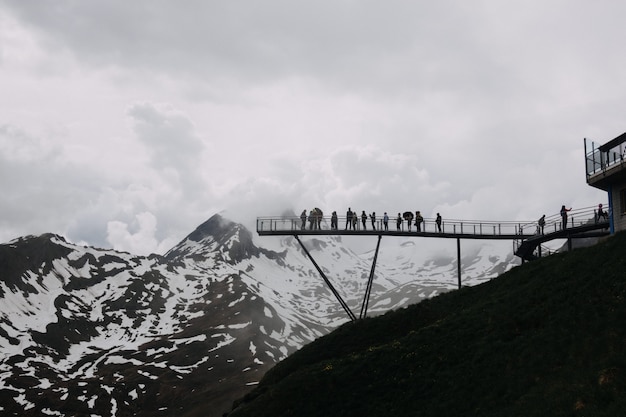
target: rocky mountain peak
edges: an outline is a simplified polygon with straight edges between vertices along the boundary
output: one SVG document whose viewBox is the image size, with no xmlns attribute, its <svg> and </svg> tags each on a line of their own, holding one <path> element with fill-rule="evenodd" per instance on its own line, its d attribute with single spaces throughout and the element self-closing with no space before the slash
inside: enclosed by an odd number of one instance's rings
<svg viewBox="0 0 626 417">
<path fill-rule="evenodd" d="M 38 236 L 28 236 L 16 239 L 8 244 L 0 245 L 0 279 L 8 288 L 26 290 L 29 285 L 25 279 L 25 274 L 34 267 L 42 273 L 46 273 L 52 269 L 54 260 L 66 257 L 73 250 L 65 245 L 66 242 L 64 238 L 56 234 L 49 233 Z M 0 287 L 0 296 L 3 296 L 3 291 Z"/>
<path fill-rule="evenodd" d="M 215 214 L 199 226 L 191 233 L 186 238 L 196 242 L 200 242 L 209 237 L 216 241 L 222 240 L 232 234 L 234 222 L 230 221 L 219 214 Z"/>
<path fill-rule="evenodd" d="M 258 257 L 262 254 L 271 259 L 283 258 L 285 253 L 281 254 L 260 248 L 254 244 L 251 232 L 244 226 L 224 218 L 220 214 L 216 214 L 199 226 L 181 242 L 165 254 L 166 259 L 173 262 L 188 257 L 192 257 L 197 260 L 211 258 L 229 263 L 234 264 L 253 257 Z"/>
</svg>

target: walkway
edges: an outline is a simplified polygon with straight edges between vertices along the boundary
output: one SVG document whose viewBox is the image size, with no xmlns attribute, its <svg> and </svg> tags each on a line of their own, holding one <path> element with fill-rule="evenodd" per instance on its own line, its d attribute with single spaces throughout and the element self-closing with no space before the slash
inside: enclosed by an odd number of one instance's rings
<svg viewBox="0 0 626 417">
<path fill-rule="evenodd" d="M 308 220 L 303 229 L 301 219 L 297 217 L 257 217 L 257 233 L 262 236 L 293 235 L 357 235 L 414 236 L 448 238 L 490 239 L 518 239 L 535 235 L 537 231 L 536 222 L 496 221 L 446 220 L 442 221 L 442 232 L 437 231 L 434 219 L 425 219 L 420 232 L 416 231 L 415 224 L 409 228 L 404 220 L 398 230 L 395 219 L 390 219 L 387 230 L 385 230 L 381 219 L 376 220 L 374 229 L 369 219 L 364 229 L 360 218 L 355 229 L 345 227 L 346 223 L 346 217 L 338 217 L 339 228 L 334 230 L 330 226 L 329 216 L 325 216 L 322 220 L 320 229 L 311 228 Z"/>
<path fill-rule="evenodd" d="M 568 211 L 568 225 L 564 229 L 559 213 L 548 217 L 542 231 L 538 228 L 537 221 L 487 221 L 465 220 L 443 220 L 440 232 L 433 218 L 425 219 L 420 232 L 416 231 L 415 225 L 409 226 L 407 221 L 403 220 L 399 226 L 391 217 L 386 231 L 379 217 L 373 226 L 369 217 L 364 228 L 360 215 L 353 229 L 346 227 L 346 217 L 338 217 L 338 229 L 331 229 L 329 216 L 322 217 L 318 225 L 312 224 L 307 220 L 304 224 L 298 216 L 262 217 L 257 218 L 257 233 L 261 236 L 293 236 L 314 265 L 320 275 L 346 312 L 351 321 L 358 319 L 332 284 L 298 236 L 346 235 L 351 236 L 378 236 L 377 244 L 359 318 L 366 317 L 380 243 L 382 236 L 424 237 L 429 238 L 457 238 L 457 260 L 458 286 L 461 287 L 461 239 L 479 239 L 512 240 L 514 244 L 514 253 L 524 261 L 537 258 L 542 253 L 535 254 L 537 248 L 541 248 L 541 244 L 554 239 L 566 239 L 571 250 L 571 239 L 609 235 L 609 223 L 605 220 L 597 221 L 596 206 Z"/>
<path fill-rule="evenodd" d="M 369 218 L 364 229 L 360 216 L 354 230 L 346 227 L 346 217 L 338 217 L 338 229 L 330 229 L 330 216 L 325 215 L 320 222 L 320 229 L 312 228 L 308 219 L 303 226 L 301 219 L 296 216 L 262 217 L 257 218 L 257 233 L 261 236 L 302 235 L 353 235 L 364 236 L 368 235 L 397 236 L 411 236 L 445 238 L 505 240 L 523 241 L 540 235 L 538 228 L 537 221 L 500 221 L 443 219 L 441 233 L 437 229 L 434 218 L 425 218 L 419 233 L 414 226 L 407 227 L 407 221 L 403 220 L 398 230 L 395 218 L 390 218 L 387 231 L 384 227 L 381 218 L 377 218 L 374 229 Z M 546 218 L 546 223 L 543 231 L 544 235 L 554 239 L 574 234 L 582 226 L 588 226 L 595 223 L 596 213 L 596 206 L 572 210 L 568 214 L 568 228 L 573 230 L 561 236 L 553 234 L 562 230 L 561 219 L 559 213 Z M 543 238 L 542 242 L 549 240 Z"/>
</svg>

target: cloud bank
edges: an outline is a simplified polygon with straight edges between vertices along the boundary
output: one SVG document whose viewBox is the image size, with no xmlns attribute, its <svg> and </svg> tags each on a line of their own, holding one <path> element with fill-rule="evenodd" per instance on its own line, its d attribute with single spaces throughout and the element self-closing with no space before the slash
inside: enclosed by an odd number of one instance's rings
<svg viewBox="0 0 626 417">
<path fill-rule="evenodd" d="M 623 121 L 626 81 L 621 75 L 623 26 L 619 20 L 626 7 L 616 2 L 527 1 L 503 4 L 495 1 L 391 2 L 256 2 L 218 3 L 193 1 L 180 5 L 164 1 L 42 2 L 0 1 L 0 184 L 0 241 L 52 231 L 78 242 L 143 254 L 164 252 L 218 211 L 253 228 L 256 217 L 319 207 L 344 214 L 347 207 L 376 213 L 420 210 L 431 218 L 437 211 L 449 219 L 532 220 L 544 213 L 556 213 L 561 205 L 584 207 L 607 201 L 605 195 L 584 183 L 583 137 L 604 143 L 626 130 Z"/>
</svg>

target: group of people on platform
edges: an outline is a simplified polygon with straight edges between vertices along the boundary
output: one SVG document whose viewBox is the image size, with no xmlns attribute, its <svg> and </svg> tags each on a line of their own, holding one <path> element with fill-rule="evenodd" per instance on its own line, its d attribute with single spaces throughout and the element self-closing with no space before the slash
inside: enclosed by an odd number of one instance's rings
<svg viewBox="0 0 626 417">
<path fill-rule="evenodd" d="M 346 222 L 344 230 L 367 230 L 367 221 L 370 220 L 372 230 L 376 231 L 377 223 L 377 217 L 375 212 L 368 214 L 363 210 L 360 215 L 349 207 L 346 213 Z M 407 223 L 407 231 L 411 233 L 412 225 L 414 225 L 417 233 L 422 232 L 422 226 L 424 219 L 420 211 L 416 211 L 414 216 L 412 211 L 407 211 L 402 214 L 398 213 L 396 220 L 396 231 L 402 231 L 403 222 Z M 307 209 L 303 210 L 300 216 L 301 222 L 301 230 L 306 230 L 308 221 L 309 226 L 308 230 L 320 230 L 323 217 L 323 212 L 318 208 L 314 208 L 307 213 Z M 331 230 L 338 230 L 338 216 L 336 210 L 331 213 Z M 389 230 L 389 217 L 386 211 L 382 217 L 382 228 L 385 232 Z M 442 217 L 438 212 L 435 220 L 436 230 L 442 233 Z M 361 224 L 363 226 L 359 226 L 359 219 Z"/>
<path fill-rule="evenodd" d="M 317 207 L 309 211 L 308 216 L 306 209 L 302 212 L 300 216 L 301 222 L 301 230 L 305 230 L 307 221 L 308 219 L 309 225 L 309 230 L 321 230 L 321 224 L 323 217 L 323 211 Z"/>
<path fill-rule="evenodd" d="M 369 219 L 371 223 L 371 230 L 377 231 L 377 217 L 375 212 L 368 214 L 363 210 L 360 215 L 349 207 L 346 213 L 346 222 L 344 230 L 367 230 L 367 223 Z M 407 231 L 411 233 L 413 225 L 418 233 L 422 232 L 422 225 L 425 221 L 419 210 L 414 213 L 410 210 L 403 213 L 398 213 L 396 220 L 396 231 L 403 231 L 403 224 L 406 222 Z M 321 225 L 324 215 L 322 210 L 316 207 L 307 213 L 307 209 L 303 210 L 300 216 L 301 222 L 301 230 L 306 230 L 308 221 L 308 230 L 321 230 Z M 568 212 L 572 210 L 563 205 L 560 210 L 561 222 L 561 228 L 566 230 L 568 222 Z M 603 209 L 603 205 L 599 204 L 596 213 L 596 222 L 603 220 L 608 222 L 608 213 Z M 338 216 L 336 210 L 331 213 L 331 221 L 330 226 L 331 230 L 338 230 Z M 544 213 L 537 222 L 537 232 L 543 235 L 546 222 Z M 389 231 L 389 217 L 386 211 L 382 217 L 382 231 Z M 435 223 L 437 232 L 442 232 L 442 216 L 437 212 Z"/>
</svg>

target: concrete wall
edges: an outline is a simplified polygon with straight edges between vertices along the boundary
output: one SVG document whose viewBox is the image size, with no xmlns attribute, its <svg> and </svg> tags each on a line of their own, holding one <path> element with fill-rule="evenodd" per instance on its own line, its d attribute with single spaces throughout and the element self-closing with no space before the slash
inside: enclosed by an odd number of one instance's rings
<svg viewBox="0 0 626 417">
<path fill-rule="evenodd" d="M 619 231 L 626 230 L 626 180 L 621 180 L 621 181 L 611 184 L 611 191 L 613 202 L 613 224 L 615 232 Z"/>
</svg>

